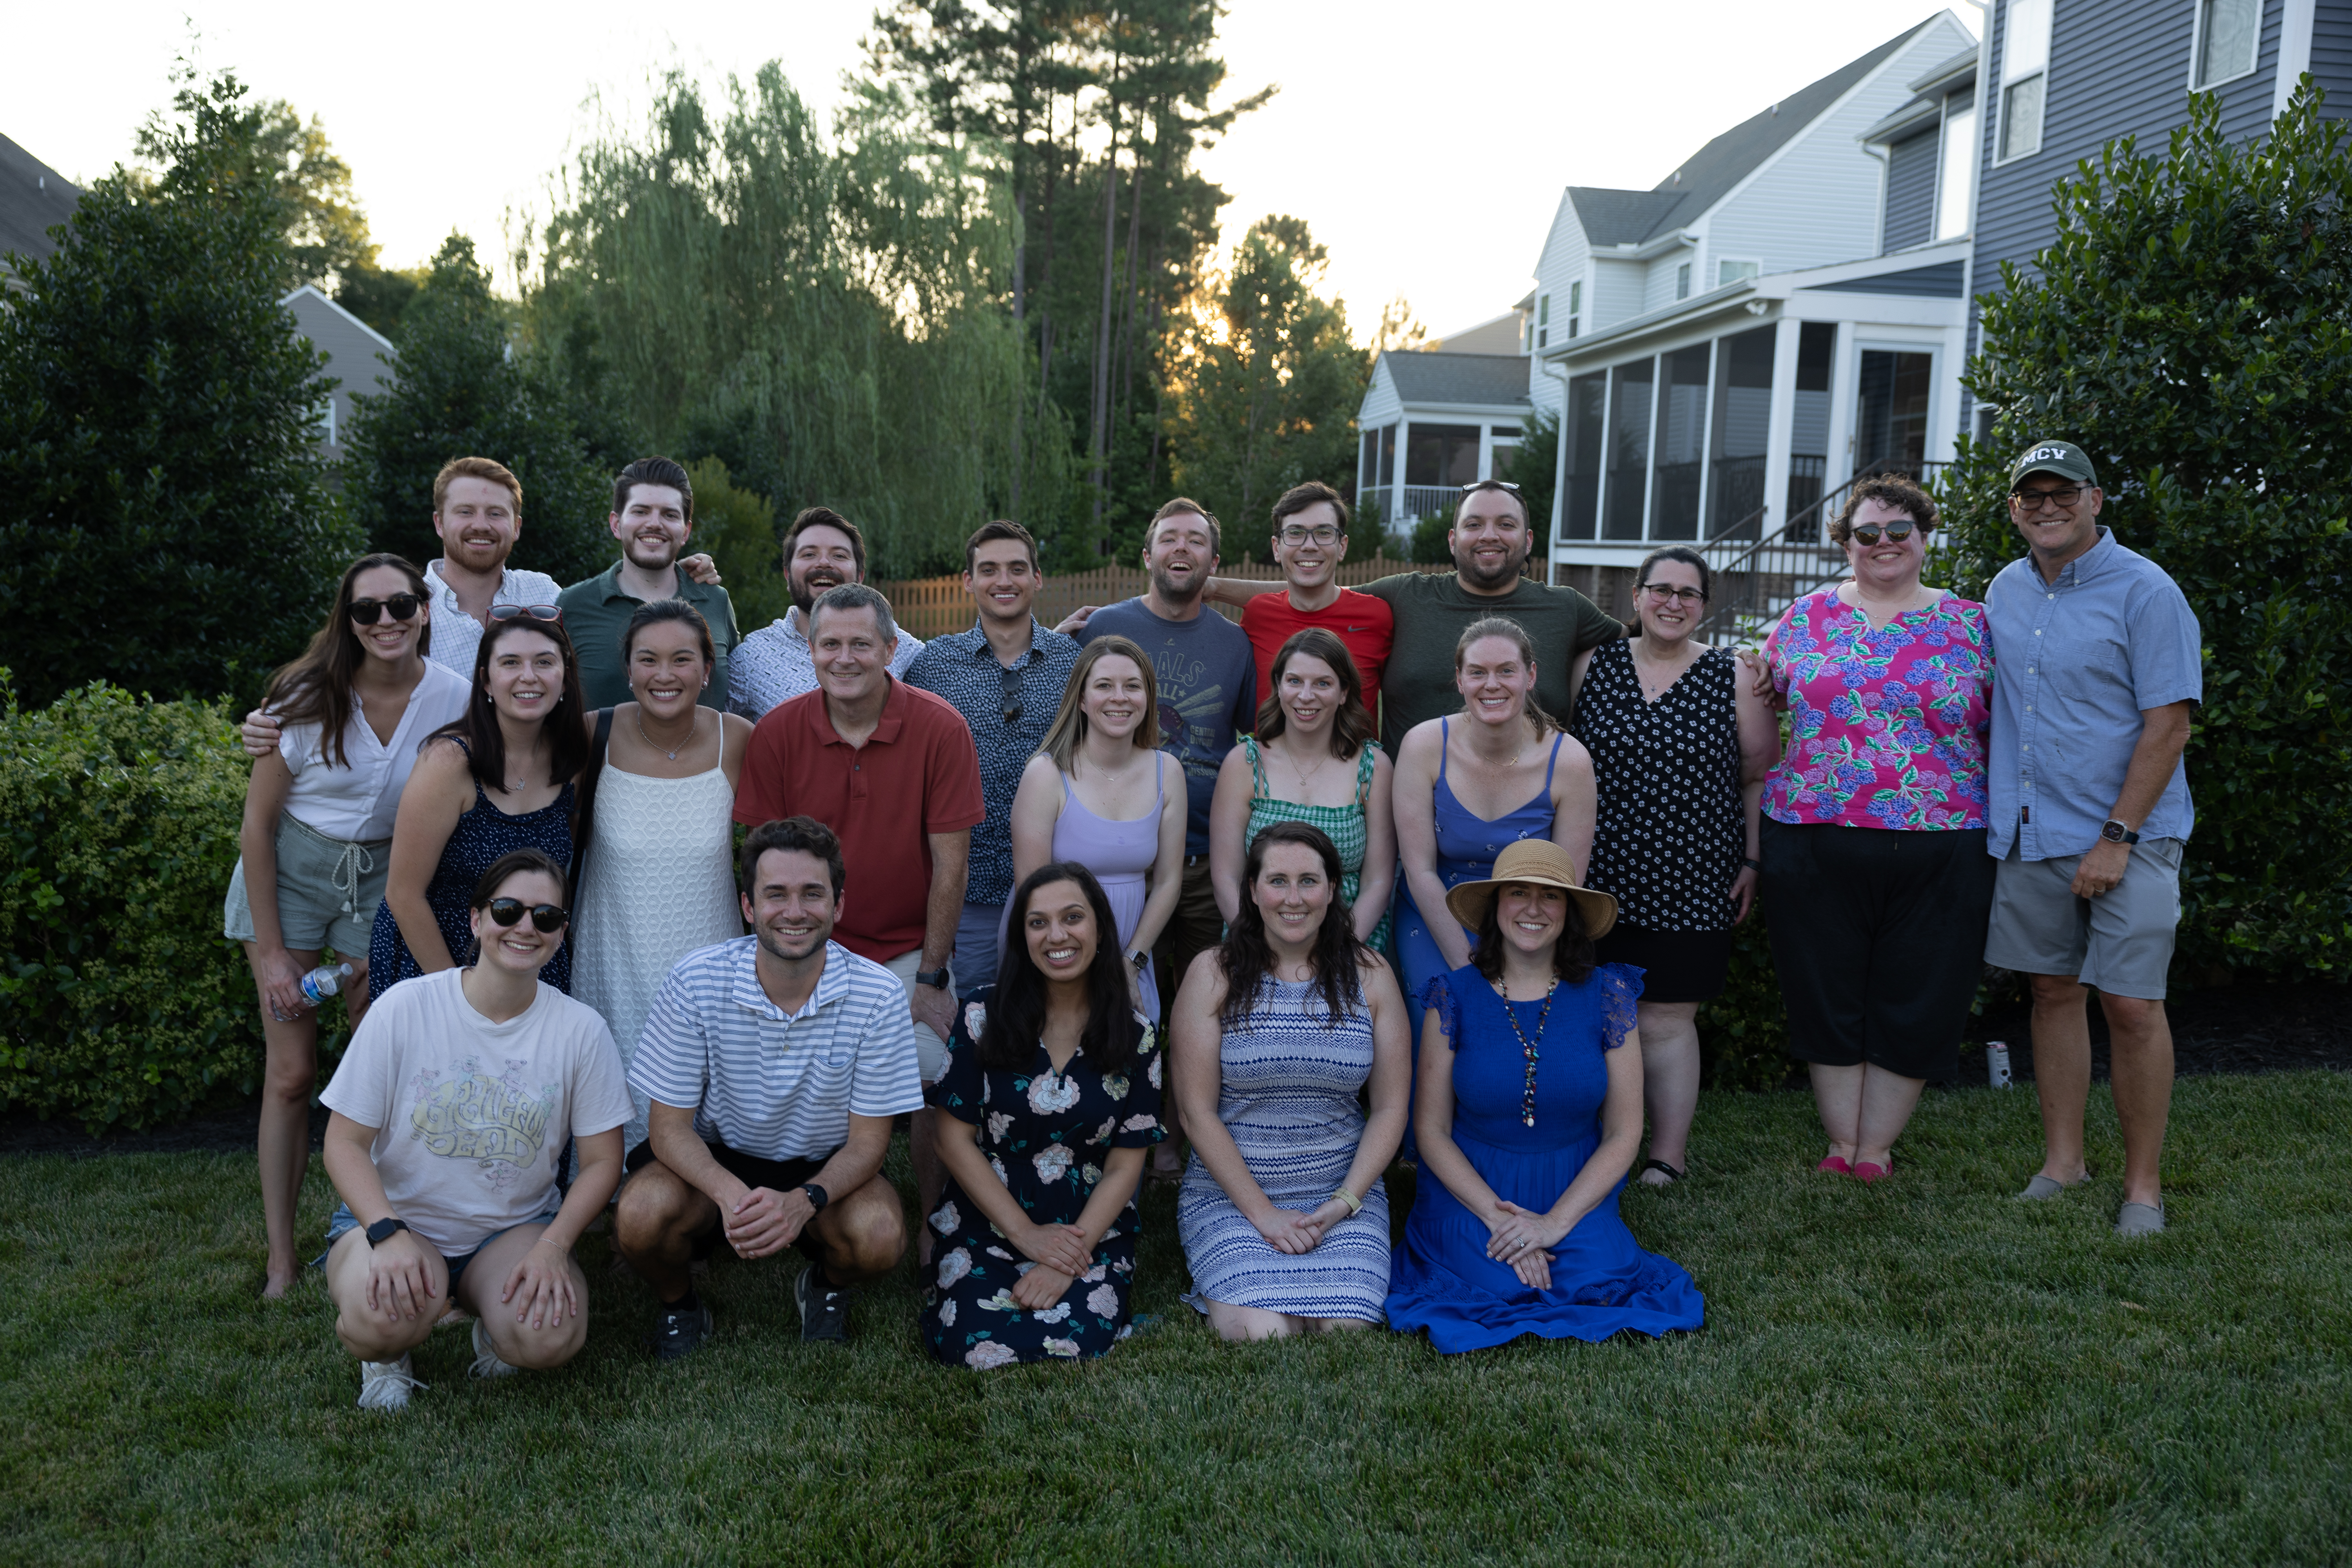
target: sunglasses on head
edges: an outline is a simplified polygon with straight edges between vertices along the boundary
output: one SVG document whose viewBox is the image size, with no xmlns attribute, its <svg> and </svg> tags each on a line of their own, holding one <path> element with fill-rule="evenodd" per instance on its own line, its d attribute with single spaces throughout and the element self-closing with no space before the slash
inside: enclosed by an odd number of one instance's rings
<svg viewBox="0 0 2352 1568">
<path fill-rule="evenodd" d="M 509 897 L 499 897 L 492 900 L 485 906 L 487 914 L 494 923 L 502 928 L 512 928 L 528 913 L 535 929 L 542 933 L 552 933 L 568 923 L 569 911 L 559 906 L 543 903 L 526 907 L 520 900 Z"/>
<path fill-rule="evenodd" d="M 415 617 L 424 602 L 420 596 L 412 593 L 402 593 L 383 600 L 362 598 L 353 599 L 348 607 L 349 617 L 358 625 L 373 625 L 379 622 L 382 613 L 388 612 L 394 622 L 406 622 Z"/>
<path fill-rule="evenodd" d="M 547 622 L 560 622 L 562 617 L 559 607 L 552 605 L 496 605 L 488 612 L 492 621 L 507 621 L 523 617 Z"/>
<path fill-rule="evenodd" d="M 1906 520 L 1883 525 L 1859 525 L 1853 528 L 1852 538 L 1867 549 L 1879 543 L 1882 536 L 1890 541 L 1899 542 L 1909 538 L 1917 528 L 1916 522 Z"/>
</svg>

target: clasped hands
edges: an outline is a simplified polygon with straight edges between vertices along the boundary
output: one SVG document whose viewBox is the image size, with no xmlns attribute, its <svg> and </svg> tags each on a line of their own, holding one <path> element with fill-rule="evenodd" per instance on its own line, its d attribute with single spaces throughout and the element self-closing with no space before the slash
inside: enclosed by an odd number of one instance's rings
<svg viewBox="0 0 2352 1568">
<path fill-rule="evenodd" d="M 1512 1268 L 1522 1283 L 1538 1290 L 1550 1288 L 1550 1249 L 1563 1239 L 1570 1226 L 1548 1215 L 1528 1210 L 1507 1200 L 1497 1200 L 1496 1213 L 1488 1219 L 1490 1233 L 1487 1256 Z"/>
<path fill-rule="evenodd" d="M 1295 1256 L 1309 1253 L 1318 1246 L 1327 1228 L 1347 1217 L 1351 1211 L 1335 1195 L 1309 1213 L 1274 1207 L 1252 1222 L 1262 1237 L 1278 1252 Z"/>
<path fill-rule="evenodd" d="M 1062 1299 L 1075 1282 L 1092 1268 L 1092 1246 L 1083 1227 L 1075 1224 L 1034 1225 L 1011 1240 L 1036 1266 L 1020 1275 L 1010 1293 L 1021 1306 L 1033 1310 L 1047 1308 Z"/>
<path fill-rule="evenodd" d="M 766 1187 L 746 1190 L 732 1205 L 721 1205 L 724 1237 L 738 1257 L 748 1260 L 767 1257 L 794 1243 L 816 1212 L 807 1194 L 797 1187 L 785 1194 Z"/>
</svg>

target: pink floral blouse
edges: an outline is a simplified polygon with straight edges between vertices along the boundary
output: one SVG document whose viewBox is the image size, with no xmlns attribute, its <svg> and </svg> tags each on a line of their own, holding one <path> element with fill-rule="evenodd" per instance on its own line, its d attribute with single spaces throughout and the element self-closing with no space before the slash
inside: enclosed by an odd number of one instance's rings
<svg viewBox="0 0 2352 1568">
<path fill-rule="evenodd" d="M 1986 824 L 1989 702 L 1995 661 L 1984 605 L 1950 595 L 1932 608 L 1905 614 L 1874 633 L 1861 611 L 1840 602 L 1834 587 L 1804 596 L 1792 605 L 1765 645 L 1776 689 L 1788 700 L 1791 742 L 1767 783 L 1762 810 L 1777 822 L 1906 830 L 1981 829 Z"/>
</svg>

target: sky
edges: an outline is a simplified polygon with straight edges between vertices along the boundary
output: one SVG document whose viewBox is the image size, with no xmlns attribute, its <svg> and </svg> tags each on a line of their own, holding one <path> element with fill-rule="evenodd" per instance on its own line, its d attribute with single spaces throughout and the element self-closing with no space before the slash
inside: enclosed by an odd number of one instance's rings
<svg viewBox="0 0 2352 1568">
<path fill-rule="evenodd" d="M 1234 198 L 1223 215 L 1228 242 L 1269 212 L 1301 216 L 1331 254 L 1325 287 L 1343 300 L 1360 339 L 1398 296 L 1433 333 L 1453 332 L 1506 311 L 1526 292 L 1563 185 L 1652 187 L 1710 138 L 1938 11 L 1934 0 L 1807 0 L 1798 8 L 1744 0 L 1454 0 L 1232 1 L 1221 33 L 1231 99 L 1275 83 L 1279 94 L 1202 157 L 1202 170 Z M 170 100 L 173 62 L 189 50 L 205 69 L 232 68 L 258 93 L 317 116 L 349 166 L 385 265 L 421 263 L 453 228 L 472 235 L 485 258 L 502 255 L 512 214 L 549 211 L 549 181 L 604 115 L 634 125 L 657 73 L 675 68 L 713 81 L 776 58 L 813 107 L 829 111 L 858 55 L 877 0 L 710 0 L 682 9 L 578 0 L 558 6 L 416 0 L 393 13 L 353 7 L 297 10 L 256 0 L 111 0 L 100 6 L 26 4 L 7 23 L 16 68 L 0 107 L 0 132 L 69 178 L 86 182 L 129 157 L 141 119 Z M 1957 0 L 1950 8 L 1975 33 L 1982 14 Z"/>
</svg>

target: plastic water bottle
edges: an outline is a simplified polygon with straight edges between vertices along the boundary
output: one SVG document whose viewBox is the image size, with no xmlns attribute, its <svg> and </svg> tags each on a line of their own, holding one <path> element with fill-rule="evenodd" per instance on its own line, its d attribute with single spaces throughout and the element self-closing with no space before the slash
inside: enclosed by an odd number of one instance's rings
<svg viewBox="0 0 2352 1568">
<path fill-rule="evenodd" d="M 2013 1084 L 2009 1048 L 2005 1042 L 1990 1041 L 1986 1046 L 1990 1086 L 1995 1089 L 2008 1089 Z"/>
<path fill-rule="evenodd" d="M 347 963 L 331 965 L 320 965 L 300 977 L 299 986 L 304 995 L 314 1007 L 321 1005 L 325 998 L 339 994 L 343 980 L 354 973 L 352 966 Z"/>
</svg>

